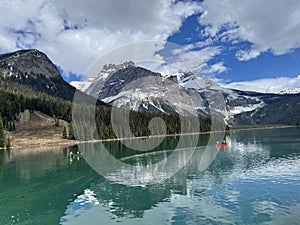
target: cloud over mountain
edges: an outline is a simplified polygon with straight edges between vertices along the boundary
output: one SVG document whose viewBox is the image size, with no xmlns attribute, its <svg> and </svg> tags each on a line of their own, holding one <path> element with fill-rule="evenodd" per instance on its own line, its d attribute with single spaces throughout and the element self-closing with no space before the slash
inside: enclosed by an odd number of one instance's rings
<svg viewBox="0 0 300 225">
<path fill-rule="evenodd" d="M 0 50 L 3 52 L 26 48 L 37 48 L 47 53 L 53 61 L 58 62 L 61 67 L 67 72 L 82 74 L 85 70 L 96 58 L 117 46 L 139 41 L 152 40 L 166 41 L 169 36 L 180 29 L 183 21 L 188 17 L 203 10 L 199 2 L 175 2 L 172 0 L 156 0 L 152 1 L 140 0 L 111 0 L 95 1 L 91 0 L 85 1 L 47 0 L 31 0 L 25 1 L 19 0 L 5 1 L 0 6 L 1 15 L 0 28 L 1 35 L 0 40 Z M 145 49 L 143 50 L 154 54 L 159 48 Z"/>
<path fill-rule="evenodd" d="M 89 0 L 85 1 L 75 0 L 2 0 L 0 6 L 1 13 L 0 28 L 0 54 L 22 49 L 36 48 L 46 53 L 63 71 L 65 78 L 70 72 L 88 77 L 91 75 L 85 73 L 88 67 L 101 57 L 120 48 L 123 52 L 121 58 L 125 60 L 135 60 L 131 43 L 146 43 L 139 50 L 143 56 L 148 56 L 147 60 L 157 61 L 157 70 L 152 66 L 146 68 L 165 73 L 175 73 L 181 70 L 190 70 L 198 74 L 211 74 L 216 75 L 223 79 L 241 80 L 239 74 L 253 75 L 253 79 L 275 76 L 293 76 L 299 73 L 297 60 L 291 61 L 292 57 L 299 58 L 300 36 L 300 2 L 296 0 L 264 0 L 250 1 L 228 0 L 155 0 L 151 1 L 143 0 Z M 173 42 L 179 46 L 167 49 L 165 43 Z M 272 61 L 277 58 L 282 63 L 275 65 L 273 71 Z M 253 62 L 255 58 L 259 63 L 248 64 L 244 61 Z M 149 40 L 156 44 L 147 44 Z M 112 63 L 122 63 L 118 61 Z"/>
<path fill-rule="evenodd" d="M 222 85 L 228 88 L 243 90 L 252 91 L 253 91 L 265 93 L 278 93 L 283 90 L 290 88 L 299 88 L 300 86 L 300 75 L 296 76 L 298 77 L 289 78 L 291 77 L 279 77 L 275 78 L 261 79 L 250 81 L 237 82 L 233 82 L 229 84 Z"/>
</svg>

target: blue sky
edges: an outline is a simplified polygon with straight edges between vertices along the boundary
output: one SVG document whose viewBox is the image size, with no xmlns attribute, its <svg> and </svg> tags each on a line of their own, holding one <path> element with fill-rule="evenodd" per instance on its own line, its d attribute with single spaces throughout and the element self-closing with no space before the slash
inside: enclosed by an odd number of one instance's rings
<svg viewBox="0 0 300 225">
<path fill-rule="evenodd" d="M 0 9 L 2 13 L 0 23 L 0 52 L 4 53 L 21 49 L 36 48 L 46 53 L 59 68 L 67 82 L 74 80 L 83 80 L 96 75 L 98 71 L 93 74 L 85 72 L 99 58 L 105 58 L 104 62 L 121 63 L 122 60 L 136 60 L 140 58 L 144 60 L 153 61 L 162 64 L 154 68 L 163 73 L 185 71 L 190 70 L 198 75 L 210 74 L 216 77 L 222 85 L 233 88 L 266 92 L 277 92 L 283 89 L 296 87 L 300 88 L 300 29 L 300 0 L 263 0 L 251 1 L 229 0 L 178 1 L 170 0 L 100 0 L 74 1 L 62 0 L 1 0 Z M 134 51 L 132 43 L 143 43 L 147 44 Z M 170 43 L 174 43 L 167 54 L 166 46 Z M 116 52 L 120 52 L 121 56 L 116 57 Z"/>
</svg>

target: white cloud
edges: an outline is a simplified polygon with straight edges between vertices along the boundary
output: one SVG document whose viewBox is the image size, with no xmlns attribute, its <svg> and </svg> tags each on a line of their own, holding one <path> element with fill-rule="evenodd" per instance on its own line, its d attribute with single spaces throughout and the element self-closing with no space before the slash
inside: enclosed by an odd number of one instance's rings
<svg viewBox="0 0 300 225">
<path fill-rule="evenodd" d="M 169 57 L 164 57 L 168 65 L 163 70 L 167 71 L 171 71 L 174 73 L 190 71 L 196 74 L 208 74 L 212 75 L 215 73 L 219 73 L 227 71 L 227 67 L 224 66 L 224 62 L 211 63 L 209 62 L 218 55 L 222 53 L 222 48 L 219 46 L 205 46 L 209 44 L 207 44 L 204 42 L 196 42 L 198 43 L 186 45 L 182 47 L 178 46 L 171 46 L 175 48 L 171 50 Z"/>
<path fill-rule="evenodd" d="M 224 62 L 219 62 L 217 63 L 212 65 L 209 73 L 213 73 L 212 74 L 216 73 L 220 73 L 227 72 L 228 68 L 224 65 Z"/>
<path fill-rule="evenodd" d="M 100 57 L 94 62 L 90 65 L 86 71 L 86 75 L 89 77 L 93 77 L 97 75 L 104 65 L 112 63 L 114 64 L 118 64 L 121 62 L 127 61 L 129 60 L 135 62 L 136 65 L 144 67 L 149 69 L 153 71 L 160 71 L 156 70 L 162 66 L 165 62 L 164 58 L 160 55 L 155 53 L 157 51 L 165 47 L 165 41 L 142 41 L 140 42 L 134 42 L 129 44 L 125 44 L 107 52 L 107 53 Z M 145 49 L 151 49 L 151 51 L 145 51 Z M 127 54 L 130 53 L 130 55 Z"/>
<path fill-rule="evenodd" d="M 288 77 L 282 77 L 265 79 L 261 79 L 252 81 L 236 82 L 231 83 L 227 84 L 223 84 L 222 86 L 229 88 L 248 91 L 253 91 L 267 93 L 277 93 L 283 90 L 285 90 L 289 88 L 300 88 L 300 75 L 292 78 Z"/>
<path fill-rule="evenodd" d="M 239 61 L 247 61 L 254 58 L 258 57 L 261 53 L 258 51 L 254 49 L 252 50 L 241 50 L 237 51 L 235 56 L 236 56 Z"/>
<path fill-rule="evenodd" d="M 67 72 L 70 72 L 82 74 L 89 65 L 100 56 L 117 47 L 128 43 L 151 40 L 156 40 L 166 42 L 168 37 L 179 30 L 184 20 L 188 17 L 202 10 L 201 4 L 193 1 L 176 2 L 172 0 L 155 0 L 151 1 L 143 0 L 114 0 L 116 1 L 104 0 L 100 1 L 94 0 L 80 1 L 82 0 L 48 0 L 29 0 L 25 1 L 21 0 L 2 0 L 0 7 L 1 14 L 0 27 L 1 36 L 0 39 L 0 48 L 1 52 L 13 51 L 22 48 L 37 48 L 49 55 L 52 60 L 60 66 Z M 158 48 L 143 49 L 154 56 Z M 125 53 L 130 57 L 130 52 Z"/>
<path fill-rule="evenodd" d="M 300 1 L 296 0 L 263 0 L 251 1 L 229 0 L 204 0 L 203 4 L 205 11 L 199 19 L 199 23 L 207 27 L 206 28 L 203 34 L 204 36 L 217 37 L 222 41 L 247 41 L 251 43 L 250 49 L 244 49 L 240 51 L 236 55 L 238 59 L 243 61 L 258 57 L 262 52 L 271 51 L 273 54 L 278 55 L 284 54 L 296 48 L 300 48 Z"/>
<path fill-rule="evenodd" d="M 67 0 L 52 0 L 59 8 L 71 25 L 84 26 L 84 25 L 91 26 L 98 29 L 104 29 L 114 31 L 118 30 L 119 31 L 125 30 L 133 32 L 142 32 L 151 35 L 168 35 L 176 31 L 177 31 L 182 22 L 182 20 L 202 9 L 199 3 L 193 2 L 179 2 L 175 4 L 173 0 L 156 0 L 152 1 L 140 0 L 117 0 L 111 1 L 107 0 L 101 1 L 91 0 L 87 1 L 75 0 L 71 1 Z"/>
</svg>

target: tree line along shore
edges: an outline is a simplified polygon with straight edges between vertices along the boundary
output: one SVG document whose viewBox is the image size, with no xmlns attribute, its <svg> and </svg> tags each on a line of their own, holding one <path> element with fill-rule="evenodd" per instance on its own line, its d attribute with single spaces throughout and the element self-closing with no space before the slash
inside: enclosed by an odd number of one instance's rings
<svg viewBox="0 0 300 225">
<path fill-rule="evenodd" d="M 72 120 L 72 102 L 56 97 L 54 97 L 40 91 L 36 91 L 19 84 L 0 79 L 0 113 L 1 117 L 0 130 L 0 148 L 5 148 L 14 147 L 11 138 L 15 134 L 21 134 L 27 137 L 30 143 L 30 135 L 39 130 L 32 130 L 31 132 L 27 125 L 28 133 L 20 131 L 24 122 L 24 112 L 29 111 L 33 116 L 35 111 L 48 116 L 47 120 L 52 119 L 53 127 L 58 127 L 60 132 L 59 139 L 70 140 L 64 142 L 69 143 L 76 138 L 79 141 L 85 141 L 97 138 L 101 140 L 116 139 L 117 137 L 114 130 L 111 119 L 112 108 L 108 106 L 82 104 L 78 107 L 82 112 L 82 117 L 76 121 Z M 165 121 L 166 125 L 166 135 L 173 135 L 181 133 L 181 117 L 177 114 L 167 114 L 155 112 L 137 112 L 124 109 L 120 109 L 117 113 L 124 114 L 129 114 L 129 125 L 133 136 L 138 137 L 146 137 L 150 135 L 150 131 L 148 126 L 150 121 L 156 123 L 152 127 L 161 127 L 160 121 L 151 119 L 159 117 Z M 210 131 L 211 125 L 210 119 L 190 117 L 186 117 L 190 122 L 191 130 L 198 130 L 202 132 Z M 91 111 L 95 112 L 95 120 L 91 122 L 88 118 L 85 117 L 87 111 Z M 46 135 L 51 135 L 51 132 L 45 130 Z M 192 127 L 197 124 L 201 124 L 198 128 Z M 57 135 L 57 129 L 53 129 L 56 131 L 53 135 Z M 129 138 L 125 134 L 124 138 Z M 22 136 L 15 135 L 19 138 Z M 46 128 L 51 130 L 49 126 Z"/>
</svg>

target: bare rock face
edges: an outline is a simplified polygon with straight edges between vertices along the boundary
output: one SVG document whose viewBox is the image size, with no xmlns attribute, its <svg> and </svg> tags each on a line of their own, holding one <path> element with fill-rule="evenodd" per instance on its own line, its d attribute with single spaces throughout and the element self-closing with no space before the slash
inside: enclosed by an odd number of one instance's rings
<svg viewBox="0 0 300 225">
<path fill-rule="evenodd" d="M 56 67 L 46 55 L 38 50 L 33 49 L 31 50 L 23 50 L 7 54 L 0 55 L 0 76 L 7 80 L 21 84 L 38 91 L 41 91 L 54 96 L 59 97 L 70 100 L 72 95 L 76 90 L 66 82 L 63 79 L 60 73 Z"/>
<path fill-rule="evenodd" d="M 271 124 L 295 124 L 300 121 L 299 107 L 300 95 L 295 93 L 268 94 L 228 89 L 221 87 L 215 80 L 204 77 L 200 77 L 190 72 L 184 74 L 174 75 L 164 75 L 139 67 L 135 66 L 133 62 L 126 62 L 119 65 L 110 64 L 103 67 L 96 78 L 91 78 L 85 82 L 77 82 L 76 85 L 79 89 L 113 106 L 121 108 L 128 108 L 137 111 L 147 111 L 168 113 L 178 113 L 182 115 L 197 115 L 203 118 L 209 118 L 213 115 L 224 120 L 229 125 Z M 290 115 L 286 116 L 285 111 Z"/>
<path fill-rule="evenodd" d="M 131 62 L 126 62 L 119 65 L 110 64 L 103 67 L 96 78 L 92 78 L 85 82 L 77 82 L 72 84 L 79 89 L 113 106 L 121 108 L 128 108 L 137 111 L 146 111 L 170 113 L 178 113 L 184 115 L 196 115 L 209 118 L 212 113 L 221 117 L 226 121 L 232 121 L 232 118 L 237 114 L 254 110 L 264 106 L 264 100 L 257 96 L 244 92 L 223 88 L 214 80 L 207 78 L 198 76 L 190 72 L 178 75 L 164 75 L 136 66 Z"/>
<path fill-rule="evenodd" d="M 45 54 L 35 49 L 29 50 L 23 50 L 12 53 L 0 55 L 0 62 L 1 70 L 6 72 L 5 75 L 7 77 L 15 77 L 21 79 L 35 78 L 36 80 L 39 76 L 43 76 L 46 78 L 51 78 L 62 79 L 60 73 L 56 67 Z"/>
</svg>

